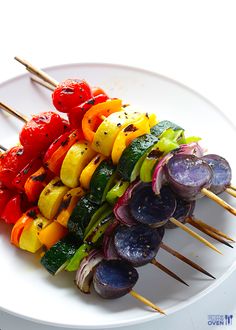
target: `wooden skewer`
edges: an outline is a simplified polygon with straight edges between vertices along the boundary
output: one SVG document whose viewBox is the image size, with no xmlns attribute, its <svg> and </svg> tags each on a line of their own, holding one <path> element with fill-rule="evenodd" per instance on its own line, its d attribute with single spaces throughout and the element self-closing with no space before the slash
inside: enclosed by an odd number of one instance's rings
<svg viewBox="0 0 236 330">
<path fill-rule="evenodd" d="M 229 187 L 234 190 L 236 191 L 236 186 L 232 185 L 229 186 Z"/>
<path fill-rule="evenodd" d="M 172 255 L 176 257 L 180 260 L 184 262 L 193 268 L 210 277 L 214 279 L 215 279 L 215 277 L 204 269 L 194 262 L 178 252 L 169 246 L 168 246 L 162 242 L 160 247 L 164 249 L 166 251 Z"/>
<path fill-rule="evenodd" d="M 186 232 L 190 235 L 198 240 L 207 246 L 220 254 L 222 254 L 216 247 L 198 234 L 193 231 L 179 221 L 172 217 L 172 218 L 168 219 L 177 226 L 184 230 Z"/>
<path fill-rule="evenodd" d="M 234 242 L 236 241 L 223 232 L 209 225 L 202 221 L 202 220 L 191 217 L 189 218 L 195 221 L 193 222 L 195 222 L 202 227 L 207 229 L 211 231 L 212 232 L 216 233 L 217 235 L 222 237 L 232 242 Z"/>
<path fill-rule="evenodd" d="M 57 81 L 43 71 L 39 69 L 38 69 L 32 65 L 32 64 L 25 60 L 17 56 L 16 55 L 15 60 L 16 60 L 20 63 L 24 65 L 29 72 L 33 74 L 50 84 L 54 86 L 55 87 L 57 87 L 58 83 L 58 81 Z"/>
<path fill-rule="evenodd" d="M 188 286 L 190 286 L 178 276 L 166 267 L 160 263 L 155 259 L 154 258 L 151 262 L 151 264 L 152 264 L 164 272 L 168 275 L 185 285 Z"/>
<path fill-rule="evenodd" d="M 0 150 L 5 151 L 3 152 L 7 151 L 7 148 L 6 148 L 0 144 Z"/>
<path fill-rule="evenodd" d="M 198 224 L 193 220 L 190 218 L 189 217 L 187 222 L 194 227 L 199 230 L 211 237 L 215 239 L 225 245 L 232 248 L 234 247 L 231 245 L 226 241 L 218 235 L 217 234 L 212 232 L 208 229 L 203 227 Z"/>
<path fill-rule="evenodd" d="M 129 293 L 135 298 L 137 299 L 146 305 L 157 311 L 162 314 L 166 315 L 166 313 L 160 308 L 153 303 L 149 300 L 144 297 L 135 291 L 133 290 L 132 289 Z"/>
<path fill-rule="evenodd" d="M 43 81 L 43 80 L 36 77 L 31 77 L 30 79 L 34 82 L 35 82 L 40 85 L 47 88 L 48 89 L 52 91 L 56 90 L 55 89 L 55 87 L 47 82 Z"/>
<path fill-rule="evenodd" d="M 236 191 L 234 189 L 230 188 L 226 188 L 225 191 L 226 192 L 234 197 L 236 197 Z"/>
<path fill-rule="evenodd" d="M 27 123 L 29 121 L 28 117 L 24 115 L 13 109 L 5 104 L 1 102 L 0 103 L 0 108 L 4 110 L 10 114 L 14 116 L 19 119 L 25 123 Z"/>
<path fill-rule="evenodd" d="M 212 192 L 205 188 L 201 189 L 202 193 L 211 199 L 224 208 L 231 213 L 231 214 L 236 215 L 236 209 L 234 208 L 226 202 Z"/>
</svg>

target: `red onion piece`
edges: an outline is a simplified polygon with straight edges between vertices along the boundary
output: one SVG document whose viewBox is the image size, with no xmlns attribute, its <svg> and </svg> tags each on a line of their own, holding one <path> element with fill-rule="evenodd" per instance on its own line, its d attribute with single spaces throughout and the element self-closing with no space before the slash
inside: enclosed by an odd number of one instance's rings
<svg viewBox="0 0 236 330">
<path fill-rule="evenodd" d="M 180 145 L 180 148 L 174 153 L 181 154 L 195 155 L 195 156 L 200 158 L 203 157 L 204 152 L 202 148 L 198 143 L 194 142 L 189 144 L 184 144 Z"/>
<path fill-rule="evenodd" d="M 136 181 L 130 184 L 130 185 L 125 192 L 118 200 L 113 209 L 113 212 L 117 220 L 118 220 L 125 225 L 129 226 L 136 225 L 137 223 L 135 219 L 132 216 L 129 209 L 129 201 L 135 188 L 142 183 L 140 182 L 142 181 Z"/>
<path fill-rule="evenodd" d="M 160 194 L 160 190 L 165 180 L 164 167 L 167 163 L 169 160 L 169 159 L 173 157 L 173 153 L 169 153 L 161 159 L 158 163 L 154 171 L 152 179 L 152 188 L 155 194 L 159 195 Z"/>
<path fill-rule="evenodd" d="M 94 269 L 104 258 L 103 252 L 93 249 L 86 258 L 84 258 L 81 264 L 79 269 L 76 274 L 75 281 L 75 283 L 80 290 L 84 293 L 90 293 L 90 285 L 92 281 Z"/>
</svg>

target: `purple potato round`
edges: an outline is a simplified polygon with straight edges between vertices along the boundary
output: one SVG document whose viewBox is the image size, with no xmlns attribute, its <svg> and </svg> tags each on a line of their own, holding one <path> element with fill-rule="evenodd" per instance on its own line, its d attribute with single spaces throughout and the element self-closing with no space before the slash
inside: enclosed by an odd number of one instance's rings
<svg viewBox="0 0 236 330">
<path fill-rule="evenodd" d="M 152 228 L 147 225 L 140 224 L 136 226 L 130 227 L 121 226 L 117 228 L 114 238 L 114 242 L 116 250 L 118 254 L 122 259 L 127 261 L 135 267 L 137 267 L 145 265 L 152 261 L 153 258 L 155 258 L 161 243 L 163 235 L 163 229 L 159 235 L 159 228 Z"/>
<path fill-rule="evenodd" d="M 213 154 L 209 154 L 202 157 L 203 160 L 208 163 L 208 164 L 211 168 L 213 172 L 213 176 L 211 185 L 209 189 L 214 193 L 216 194 L 220 194 L 221 193 L 230 185 L 232 177 L 232 173 L 231 168 L 227 160 L 222 157 L 218 155 Z"/>
<path fill-rule="evenodd" d="M 133 217 L 137 222 L 149 225 L 156 227 L 163 226 L 173 214 L 175 210 L 176 206 L 176 200 L 174 195 L 168 186 L 163 186 L 160 191 L 160 195 L 155 194 L 152 189 L 152 185 L 148 183 L 139 186 L 134 192 L 130 202 L 130 212 Z"/>
<path fill-rule="evenodd" d="M 127 262 L 123 260 L 103 260 L 97 267 L 95 271 L 93 279 L 93 283 L 95 290 L 102 298 L 109 299 L 113 299 L 121 297 L 129 293 L 138 280 L 138 273 L 136 269 L 132 265 Z"/>
<path fill-rule="evenodd" d="M 187 218 L 192 216 L 195 206 L 196 202 L 194 201 L 186 201 L 177 197 L 176 199 L 177 203 L 177 204 L 173 217 L 182 223 L 185 223 Z M 169 221 L 168 221 L 165 226 L 165 228 L 170 229 L 174 229 L 178 227 L 173 223 Z"/>
<path fill-rule="evenodd" d="M 169 184 L 175 193 L 181 198 L 188 201 L 195 200 L 202 197 L 203 195 L 201 191 L 204 188 L 208 189 L 211 185 L 212 178 L 213 174 L 211 167 L 204 160 L 200 159 L 193 155 L 177 154 L 171 158 L 165 167 L 165 172 L 166 178 Z"/>
</svg>

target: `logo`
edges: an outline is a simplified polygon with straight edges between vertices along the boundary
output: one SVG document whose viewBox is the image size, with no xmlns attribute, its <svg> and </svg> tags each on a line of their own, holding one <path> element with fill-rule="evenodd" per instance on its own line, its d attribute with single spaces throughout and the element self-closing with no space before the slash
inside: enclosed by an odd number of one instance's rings
<svg viewBox="0 0 236 330">
<path fill-rule="evenodd" d="M 233 319 L 233 315 L 208 315 L 208 325 L 211 326 L 232 326 Z"/>
</svg>

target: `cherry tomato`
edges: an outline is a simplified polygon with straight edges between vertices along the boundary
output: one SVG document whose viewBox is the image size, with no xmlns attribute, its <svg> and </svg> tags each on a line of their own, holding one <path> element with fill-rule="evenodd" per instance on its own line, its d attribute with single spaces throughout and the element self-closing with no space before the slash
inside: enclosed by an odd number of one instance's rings
<svg viewBox="0 0 236 330">
<path fill-rule="evenodd" d="M 99 87 L 96 86 L 91 88 L 92 89 L 92 93 L 93 97 L 97 96 L 98 95 L 102 95 L 100 94 L 104 95 L 108 96 L 107 95 L 103 89 Z"/>
<path fill-rule="evenodd" d="M 31 157 L 33 157 L 37 154 L 46 150 L 55 139 L 59 136 L 64 133 L 64 120 L 57 114 L 53 112 L 46 112 L 33 116 L 31 120 L 25 125 L 20 134 L 20 142 L 26 149 L 31 151 Z"/>
<path fill-rule="evenodd" d="M 92 92 L 89 86 L 86 81 L 82 80 L 74 79 L 67 79 L 58 85 L 54 91 L 52 95 L 53 104 L 58 111 L 67 113 L 71 110 L 70 109 L 84 102 L 92 97 Z"/>
<path fill-rule="evenodd" d="M 104 94 L 100 94 L 91 98 L 85 102 L 71 109 L 71 110 L 68 114 L 69 121 L 72 128 L 77 128 L 81 127 L 81 124 L 83 117 L 87 110 L 88 110 L 94 105 L 104 102 L 108 99 L 108 96 Z"/>
<path fill-rule="evenodd" d="M 14 184 L 13 186 L 12 182 L 16 176 L 31 160 L 31 154 L 30 152 L 26 152 L 25 148 L 22 146 L 16 146 L 3 153 L 0 157 L 0 180 L 7 188 L 14 189 Z"/>
</svg>

